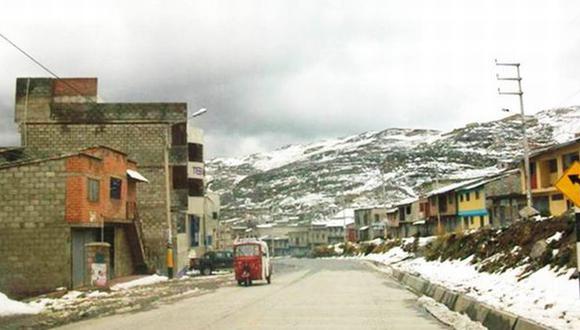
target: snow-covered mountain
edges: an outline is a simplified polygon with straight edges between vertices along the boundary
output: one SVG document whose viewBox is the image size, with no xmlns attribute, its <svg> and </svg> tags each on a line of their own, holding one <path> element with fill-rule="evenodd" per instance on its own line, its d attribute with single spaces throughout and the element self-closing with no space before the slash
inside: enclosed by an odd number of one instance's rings
<svg viewBox="0 0 580 330">
<path fill-rule="evenodd" d="M 214 179 L 210 189 L 222 194 L 223 218 L 244 218 L 251 216 L 263 221 L 287 219 L 309 221 L 336 212 L 339 208 L 392 203 L 405 198 L 413 197 L 432 188 L 435 181 L 444 182 L 471 178 L 496 172 L 503 166 L 508 165 L 521 157 L 521 119 L 516 115 L 499 120 L 483 123 L 473 123 L 448 132 L 440 132 L 435 130 L 391 128 L 378 132 L 371 132 L 309 144 L 286 146 L 271 152 L 254 154 L 239 158 L 217 158 L 207 163 L 208 175 Z M 528 131 L 532 148 L 567 141 L 580 131 L 580 106 L 542 111 L 527 118 Z"/>
</svg>

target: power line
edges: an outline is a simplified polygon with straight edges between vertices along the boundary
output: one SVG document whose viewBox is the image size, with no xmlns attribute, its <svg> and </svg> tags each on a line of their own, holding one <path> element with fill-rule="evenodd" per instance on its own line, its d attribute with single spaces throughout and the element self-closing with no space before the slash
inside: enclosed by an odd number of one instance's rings
<svg viewBox="0 0 580 330">
<path fill-rule="evenodd" d="M 7 42 L 13 47 L 28 58 L 45 71 L 64 84 L 76 92 L 87 100 L 91 103 L 97 103 L 91 99 L 86 96 L 80 91 L 75 87 L 70 84 L 54 72 L 44 65 L 30 54 L 16 44 L 4 35 L 5 34 L 0 33 L 0 37 L 4 39 Z"/>
</svg>

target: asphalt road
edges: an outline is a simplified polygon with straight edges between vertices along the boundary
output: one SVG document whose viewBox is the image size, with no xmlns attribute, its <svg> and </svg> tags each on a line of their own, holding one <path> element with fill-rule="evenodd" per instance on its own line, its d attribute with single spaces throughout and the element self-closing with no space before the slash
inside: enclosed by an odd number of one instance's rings
<svg viewBox="0 0 580 330">
<path fill-rule="evenodd" d="M 357 261 L 306 259 L 276 259 L 274 265 L 274 271 L 271 285 L 257 283 L 251 287 L 243 287 L 233 286 L 221 288 L 209 294 L 184 300 L 147 311 L 130 314 L 117 315 L 70 324 L 60 329 L 263 329 L 442 329 L 446 328 L 418 306 L 414 295 L 386 276 Z"/>
</svg>

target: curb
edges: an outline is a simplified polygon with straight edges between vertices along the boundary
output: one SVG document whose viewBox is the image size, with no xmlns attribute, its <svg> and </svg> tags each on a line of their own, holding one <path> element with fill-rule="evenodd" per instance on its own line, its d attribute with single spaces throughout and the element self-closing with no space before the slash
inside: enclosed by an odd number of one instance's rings
<svg viewBox="0 0 580 330">
<path fill-rule="evenodd" d="M 391 271 L 390 276 L 405 286 L 411 291 L 418 295 L 424 295 L 432 298 L 436 301 L 445 305 L 451 310 L 466 315 L 474 321 L 480 322 L 486 327 L 490 329 L 507 330 L 553 330 L 553 328 L 541 325 L 538 323 L 511 313 L 497 309 L 468 296 L 454 291 L 428 281 L 419 276 L 404 272 L 388 266 Z M 386 266 L 378 262 L 371 261 L 376 266 Z"/>
</svg>

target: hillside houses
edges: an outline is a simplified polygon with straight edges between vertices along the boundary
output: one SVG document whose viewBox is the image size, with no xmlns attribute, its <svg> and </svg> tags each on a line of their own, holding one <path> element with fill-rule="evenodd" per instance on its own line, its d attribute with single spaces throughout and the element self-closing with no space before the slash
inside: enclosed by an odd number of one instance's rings
<svg viewBox="0 0 580 330">
<path fill-rule="evenodd" d="M 315 248 L 338 244 L 346 241 L 361 242 L 373 240 L 419 236 L 429 236 L 488 227 L 504 227 L 521 218 L 520 210 L 526 206 L 525 183 L 522 173 L 523 165 L 519 168 L 506 169 L 490 175 L 453 182 L 447 182 L 417 197 L 408 198 L 393 204 L 373 206 L 355 209 L 345 209 L 326 219 L 303 224 L 275 223 L 251 225 L 235 225 L 230 229 L 231 236 L 230 241 L 236 237 L 256 237 L 267 241 L 272 248 L 272 254 L 279 255 L 308 256 Z M 531 156 L 532 190 L 534 206 L 542 215 L 560 215 L 572 207 L 571 202 L 565 199 L 554 187 L 555 182 L 572 163 L 580 158 L 580 138 L 569 142 L 534 151 Z"/>
</svg>

